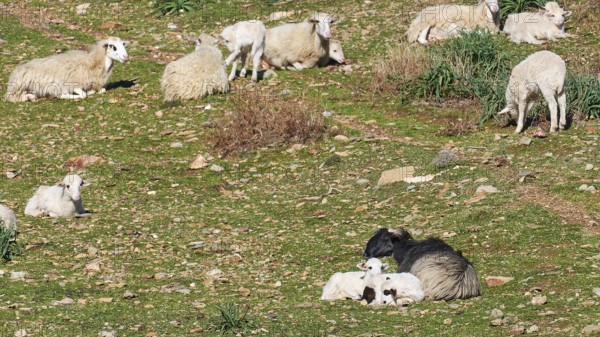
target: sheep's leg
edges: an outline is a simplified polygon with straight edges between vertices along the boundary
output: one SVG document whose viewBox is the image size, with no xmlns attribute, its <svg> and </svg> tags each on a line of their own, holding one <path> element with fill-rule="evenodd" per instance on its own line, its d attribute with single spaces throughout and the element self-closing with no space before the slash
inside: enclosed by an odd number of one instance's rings
<svg viewBox="0 0 600 337">
<path fill-rule="evenodd" d="M 70 93 L 63 94 L 59 97 L 62 99 L 85 99 L 87 96 L 86 92 L 83 89 L 79 88 L 74 88 L 72 94 Z"/>
<path fill-rule="evenodd" d="M 258 70 L 260 66 L 262 56 L 263 52 L 263 48 L 255 48 L 254 49 L 255 45 L 253 45 L 252 56 L 253 54 L 253 66 L 252 77 L 252 81 L 257 82 L 258 80 Z"/>
<path fill-rule="evenodd" d="M 550 128 L 550 132 L 554 132 L 558 130 L 558 108 L 557 101 L 555 97 L 555 92 L 552 90 L 544 90 L 546 91 L 542 91 L 542 93 L 548 105 L 550 112 L 551 124 Z"/>
<path fill-rule="evenodd" d="M 237 59 L 238 56 L 240 55 L 241 51 L 240 49 L 236 49 L 236 50 L 232 52 L 233 53 L 229 55 L 225 61 L 225 64 L 228 66 L 232 62 Z"/>
<path fill-rule="evenodd" d="M 233 62 L 231 72 L 228 79 L 229 81 L 233 81 L 236 76 L 237 66 L 237 59 L 234 61 Z"/>
<path fill-rule="evenodd" d="M 525 117 L 527 113 L 527 108 L 528 104 L 529 103 L 522 100 L 520 100 L 518 106 L 518 114 L 517 127 L 514 133 L 521 133 L 524 127 Z"/>
<path fill-rule="evenodd" d="M 418 42 L 422 44 L 426 44 L 428 43 L 427 38 L 428 35 L 431 28 L 431 27 L 429 24 L 426 28 L 421 31 L 417 39 Z"/>
<path fill-rule="evenodd" d="M 95 90 L 90 90 L 86 92 L 88 97 L 89 96 L 95 94 L 103 94 L 107 91 L 106 90 L 104 87 L 97 91 Z"/>
<path fill-rule="evenodd" d="M 245 77 L 247 69 L 246 68 L 246 64 L 247 54 L 246 52 L 242 52 L 240 55 L 241 61 L 241 66 L 240 77 Z"/>
<path fill-rule="evenodd" d="M 22 97 L 22 102 L 26 102 L 29 101 L 33 102 L 37 101 L 37 98 L 35 94 L 29 93 L 24 93 Z"/>
<path fill-rule="evenodd" d="M 304 68 L 304 67 L 301 62 L 297 61 L 297 62 L 292 63 L 293 68 L 292 68 L 288 66 L 288 69 L 291 70 L 303 70 Z"/>
<path fill-rule="evenodd" d="M 562 92 L 559 94 L 558 99 L 558 103 L 560 111 L 560 118 L 559 129 L 562 130 L 566 127 L 567 122 L 566 117 L 566 94 L 564 88 L 563 88 Z"/>
</svg>

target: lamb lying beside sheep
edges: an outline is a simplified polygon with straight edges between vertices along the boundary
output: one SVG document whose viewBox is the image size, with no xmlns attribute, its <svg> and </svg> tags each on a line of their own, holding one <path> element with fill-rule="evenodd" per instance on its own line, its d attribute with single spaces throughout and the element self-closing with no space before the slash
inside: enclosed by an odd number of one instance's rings
<svg viewBox="0 0 600 337">
<path fill-rule="evenodd" d="M 571 15 L 571 11 L 565 11 L 555 2 L 548 2 L 542 10 L 534 13 L 530 12 L 509 14 L 503 29 L 503 33 L 509 35 L 512 42 L 519 43 L 541 44 L 548 40 L 554 40 L 558 38 L 574 37 L 575 35 L 566 33 L 564 25 L 566 17 Z"/>
<path fill-rule="evenodd" d="M 5 100 L 9 102 L 18 102 L 35 101 L 39 98 L 46 97 L 53 97 L 63 99 L 82 99 L 94 93 L 104 93 L 106 85 L 111 74 L 114 61 L 123 63 L 129 59 L 125 47 L 126 43 L 117 37 L 111 37 L 105 40 L 100 40 L 87 51 L 74 50 L 44 58 L 37 58 L 16 67 L 10 75 Z"/>
<path fill-rule="evenodd" d="M 364 289 L 366 285 L 366 279 L 372 276 L 381 275 L 383 271 L 390 266 L 382 263 L 378 258 L 368 259 L 367 263 L 358 263 L 357 267 L 364 271 L 350 272 L 340 272 L 333 274 L 323 288 L 321 300 L 331 301 L 349 298 L 352 299 L 359 300 L 362 298 Z"/>
<path fill-rule="evenodd" d="M 550 112 L 551 122 L 550 131 L 555 132 L 559 127 L 562 131 L 566 125 L 566 95 L 564 86 L 566 75 L 566 65 L 563 59 L 554 53 L 549 51 L 540 51 L 532 54 L 514 67 L 511 73 L 506 91 L 506 107 L 498 115 L 509 113 L 513 118 L 518 116 L 516 133 L 520 133 L 523 129 L 526 116 L 533 106 L 541 94 L 544 97 L 548 105 Z M 560 123 L 558 123 L 558 111 L 557 106 L 560 110 Z"/>
<path fill-rule="evenodd" d="M 39 186 L 36 191 L 33 197 L 29 199 L 24 212 L 27 215 L 36 217 L 40 216 L 61 217 L 78 217 L 90 215 L 84 209 L 81 197 L 80 187 L 90 185 L 82 179 L 78 174 L 70 174 L 65 176 L 62 182 L 53 186 Z"/>
</svg>

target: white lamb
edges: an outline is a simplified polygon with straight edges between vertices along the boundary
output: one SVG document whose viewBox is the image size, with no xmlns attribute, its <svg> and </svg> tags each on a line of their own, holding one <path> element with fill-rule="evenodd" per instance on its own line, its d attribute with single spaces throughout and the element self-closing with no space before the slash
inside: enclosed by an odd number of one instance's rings
<svg viewBox="0 0 600 337">
<path fill-rule="evenodd" d="M 5 206 L 0 204 L 0 221 L 2 221 L 4 228 L 10 232 L 11 232 L 13 237 L 16 235 L 17 227 L 16 222 L 16 218 L 12 210 Z"/>
<path fill-rule="evenodd" d="M 54 97 L 62 99 L 82 99 L 95 93 L 102 93 L 106 91 L 105 87 L 111 74 L 115 60 L 122 63 L 128 60 L 128 55 L 125 47 L 126 43 L 117 37 L 111 37 L 105 40 L 101 40 L 90 47 L 88 51 L 74 50 L 44 58 L 37 58 L 16 67 L 10 75 L 5 100 L 9 102 L 18 102 L 35 101 L 39 98 L 46 97 Z"/>
<path fill-rule="evenodd" d="M 477 6 L 471 6 L 451 4 L 446 4 L 428 7 L 419 12 L 416 17 L 412 22 L 406 33 L 409 42 L 418 42 L 422 44 L 426 44 L 431 41 L 446 39 L 459 34 L 460 32 L 472 30 L 478 27 L 489 30 L 492 33 L 499 33 L 499 5 L 498 0 L 480 0 Z"/>
<path fill-rule="evenodd" d="M 329 51 L 329 59 L 334 61 L 340 64 L 344 64 L 345 62 L 345 58 L 340 41 L 331 39 L 333 40 L 330 40 Z"/>
<path fill-rule="evenodd" d="M 576 35 L 566 33 L 564 28 L 565 18 L 571 15 L 571 11 L 565 11 L 555 2 L 548 2 L 542 10 L 534 13 L 530 12 L 518 13 L 508 15 L 503 30 L 504 33 L 510 36 L 511 41 L 518 43 L 523 42 L 533 44 L 541 44 L 548 40 L 554 40 L 558 38 L 575 37 Z"/>
<path fill-rule="evenodd" d="M 362 298 L 363 293 L 366 283 L 365 278 L 375 275 L 379 275 L 390 266 L 387 264 L 383 264 L 378 258 L 371 258 L 365 263 L 360 263 L 356 266 L 363 271 L 351 272 L 340 272 L 333 274 L 325 285 L 322 292 L 321 300 L 331 301 L 348 298 L 358 300 Z"/>
<path fill-rule="evenodd" d="M 238 60 L 241 60 L 241 66 L 240 77 L 245 77 L 246 73 L 246 61 L 248 54 L 252 55 L 253 61 L 252 81 L 258 82 L 258 70 L 260 66 L 260 62 L 265 46 L 266 28 L 262 21 L 256 20 L 238 22 L 231 26 L 226 27 L 219 36 L 221 40 L 231 52 L 230 56 L 224 61 L 227 66 L 233 62 L 233 66 L 229 78 L 230 81 L 234 79 L 236 74 Z"/>
<path fill-rule="evenodd" d="M 220 50 L 215 47 L 217 40 L 209 38 L 207 35 L 202 35 L 197 41 L 195 52 L 189 54 L 178 60 L 172 62 L 167 65 L 161 80 L 161 88 L 165 96 L 165 101 L 169 101 L 198 99 L 216 93 L 225 93 L 229 92 L 229 84 L 226 71 L 223 62 L 223 58 Z"/>
<path fill-rule="evenodd" d="M 37 217 L 46 215 L 52 217 L 80 217 L 89 215 L 84 209 L 81 197 L 80 187 L 90 185 L 82 179 L 78 174 L 70 174 L 65 176 L 62 182 L 53 186 L 42 186 L 38 187 L 33 197 L 28 200 L 24 214 Z"/>
<path fill-rule="evenodd" d="M 309 20 L 297 23 L 290 23 L 281 25 L 267 30 L 265 45 L 264 56 L 265 61 L 270 65 L 278 69 L 300 70 L 317 66 L 326 66 L 329 60 L 329 52 L 331 33 L 331 26 L 336 20 L 330 16 L 323 13 L 314 13 Z"/>
<path fill-rule="evenodd" d="M 411 303 L 419 303 L 426 297 L 423 289 L 422 282 L 414 275 L 410 273 L 392 273 L 390 274 L 383 274 L 374 278 L 374 280 L 369 284 L 375 288 L 366 288 L 363 296 L 367 293 L 371 293 L 374 297 L 371 305 L 387 305 L 394 304 L 405 305 Z"/>
<path fill-rule="evenodd" d="M 554 53 L 549 51 L 539 51 L 532 54 L 515 66 L 511 73 L 506 91 L 506 106 L 503 110 L 499 112 L 499 115 L 509 113 L 513 118 L 518 115 L 517 127 L 515 132 L 519 133 L 523 130 L 525 118 L 527 114 L 535 103 L 539 96 L 543 95 L 548 105 L 550 112 L 551 122 L 550 131 L 554 132 L 560 127 L 561 131 L 566 125 L 566 95 L 564 86 L 566 74 L 566 65 L 563 59 Z M 560 109 L 560 124 L 557 123 L 558 117 L 557 104 Z"/>
</svg>

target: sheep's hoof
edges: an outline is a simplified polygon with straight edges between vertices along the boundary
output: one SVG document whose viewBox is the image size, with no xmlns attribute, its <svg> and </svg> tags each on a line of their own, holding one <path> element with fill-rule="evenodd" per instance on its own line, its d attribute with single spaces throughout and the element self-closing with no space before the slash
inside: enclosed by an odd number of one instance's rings
<svg viewBox="0 0 600 337">
<path fill-rule="evenodd" d="M 244 69 L 240 71 L 240 77 L 245 77 L 246 75 L 246 70 Z"/>
</svg>

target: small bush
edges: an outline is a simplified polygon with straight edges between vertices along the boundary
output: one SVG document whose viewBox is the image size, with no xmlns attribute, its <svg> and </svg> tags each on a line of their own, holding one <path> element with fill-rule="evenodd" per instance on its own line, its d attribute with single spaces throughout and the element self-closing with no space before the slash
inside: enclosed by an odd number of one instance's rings
<svg viewBox="0 0 600 337">
<path fill-rule="evenodd" d="M 320 107 L 306 99 L 290 99 L 286 96 L 272 93 L 268 94 L 257 91 L 251 92 L 242 92 L 231 96 L 233 106 L 235 110 L 225 115 L 222 120 L 217 122 L 218 126 L 212 137 L 213 146 L 223 155 L 253 150 L 267 146 L 302 143 L 321 139 L 328 130 Z"/>
<path fill-rule="evenodd" d="M 437 155 L 435 159 L 431 163 L 435 168 L 440 169 L 445 168 L 449 166 L 458 162 L 459 160 L 458 155 L 452 151 L 447 149 L 442 149 Z"/>
<path fill-rule="evenodd" d="M 220 331 L 221 333 L 230 332 L 234 333 L 245 332 L 255 326 L 248 317 L 249 307 L 238 308 L 233 302 L 229 302 L 223 306 L 216 306 L 219 313 L 211 318 L 209 330 Z"/>
<path fill-rule="evenodd" d="M 0 259 L 8 261 L 12 260 L 15 256 L 19 255 L 19 250 L 15 238 L 15 234 L 11 231 L 6 228 L 2 220 L 0 220 Z"/>
<path fill-rule="evenodd" d="M 533 9 L 537 8 L 544 7 L 549 0 L 499 0 L 500 10 L 500 16 L 501 22 L 504 22 L 509 14 L 514 13 L 519 13 L 524 12 L 529 9 Z"/>
<path fill-rule="evenodd" d="M 153 4 L 154 12 L 158 15 L 163 16 L 171 14 L 178 15 L 182 12 L 189 12 L 201 8 L 205 1 L 201 0 L 155 0 Z"/>
<path fill-rule="evenodd" d="M 567 73 L 567 76 L 565 85 L 567 98 L 567 109 L 573 117 L 573 121 L 577 123 L 583 119 L 590 118 L 600 119 L 600 81 L 592 75 Z"/>
</svg>

